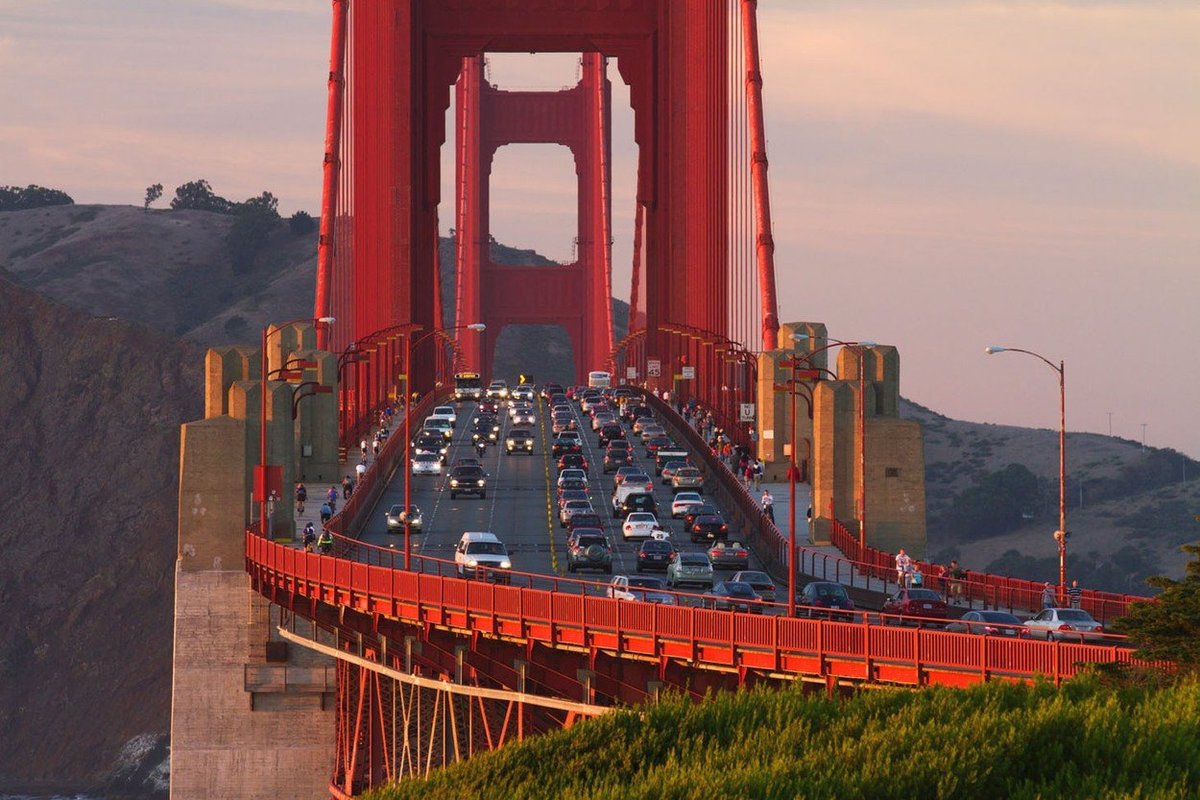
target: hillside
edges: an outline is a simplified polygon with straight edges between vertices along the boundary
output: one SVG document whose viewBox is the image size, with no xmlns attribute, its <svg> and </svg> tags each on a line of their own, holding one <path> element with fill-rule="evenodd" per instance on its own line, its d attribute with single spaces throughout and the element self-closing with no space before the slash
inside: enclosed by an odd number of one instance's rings
<svg viewBox="0 0 1200 800">
<path fill-rule="evenodd" d="M 0 589 L 0 725 L 6 745 L 0 749 L 0 789 L 94 786 L 103 779 L 124 746 L 152 751 L 161 762 L 168 728 L 173 576 L 176 532 L 179 423 L 202 414 L 202 349 L 139 325 L 85 316 L 0 279 L 0 374 L 5 375 L 5 391 L 0 392 L 0 417 L 5 423 L 5 457 L 0 459 L 0 485 L 10 487 L 0 539 L 5 564 Z"/>
<path fill-rule="evenodd" d="M 1172 688 L 1115 691 L 1086 676 L 1063 687 L 988 684 L 970 689 L 878 690 L 833 700 L 798 687 L 722 694 L 697 705 L 674 699 L 576 724 L 569 730 L 531 738 L 434 773 L 430 778 L 409 780 L 368 795 L 374 800 L 447 800 L 470 797 L 561 798 L 596 800 L 751 798 L 763 800 L 802 798 L 997 798 L 1102 797 L 1185 798 L 1200 793 L 1200 687 L 1195 682 Z"/>
</svg>

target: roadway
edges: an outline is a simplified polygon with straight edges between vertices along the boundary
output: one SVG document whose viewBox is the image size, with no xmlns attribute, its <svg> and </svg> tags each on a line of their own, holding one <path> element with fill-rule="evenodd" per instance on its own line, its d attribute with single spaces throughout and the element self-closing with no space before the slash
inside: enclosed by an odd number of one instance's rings
<svg viewBox="0 0 1200 800">
<path fill-rule="evenodd" d="M 559 527 L 556 481 L 556 461 L 550 454 L 552 439 L 548 407 L 540 400 L 535 406 L 538 414 L 533 455 L 506 455 L 502 445 L 511 425 L 506 404 L 497 415 L 503 426 L 497 444 L 490 446 L 481 461 L 489 474 L 486 499 L 470 496 L 450 497 L 446 476 L 412 476 L 411 500 L 423 512 L 423 533 L 412 535 L 411 554 L 453 561 L 455 546 L 464 531 L 491 531 L 506 544 L 515 571 L 607 583 L 611 576 L 587 570 L 569 575 L 567 570 L 566 529 Z M 589 492 L 593 505 L 601 519 L 613 551 L 613 575 L 635 575 L 638 540 L 626 542 L 621 533 L 621 520 L 612 517 L 610 502 L 613 474 L 602 474 L 603 455 L 587 416 L 572 402 L 589 467 Z M 402 465 L 395 471 L 358 539 L 403 553 L 404 531 L 388 533 L 385 518 L 389 506 L 404 503 L 404 482 L 407 478 Z M 707 545 L 693 544 L 683 532 L 683 522 L 670 517 L 671 490 L 654 475 L 654 462 L 635 441 L 634 463 L 654 479 L 654 494 L 659 507 L 660 526 L 670 530 L 675 547 L 682 551 L 703 551 Z M 477 411 L 477 403 L 462 403 L 458 408 L 458 418 L 446 464 L 451 466 L 457 458 L 477 457 L 471 440 L 470 423 Z M 734 570 L 717 570 L 716 583 L 731 576 Z M 763 569 L 752 553 L 749 569 Z M 730 541 L 740 541 L 737 530 L 731 530 Z M 412 420 L 414 432 L 423 420 Z M 424 565 L 424 571 L 435 571 L 431 565 Z M 404 435 L 400 425 L 394 435 Z"/>
</svg>

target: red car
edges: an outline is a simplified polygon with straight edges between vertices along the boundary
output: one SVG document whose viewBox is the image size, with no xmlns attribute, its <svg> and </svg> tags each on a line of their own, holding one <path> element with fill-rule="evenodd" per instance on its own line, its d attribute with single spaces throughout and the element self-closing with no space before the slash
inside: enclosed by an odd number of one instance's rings
<svg viewBox="0 0 1200 800">
<path fill-rule="evenodd" d="M 574 468 L 581 469 L 586 473 L 589 468 L 588 461 L 582 454 L 574 453 L 569 453 L 560 457 L 557 463 L 557 468 L 559 472 L 569 468 Z"/>
<path fill-rule="evenodd" d="M 883 605 L 881 612 L 885 615 L 889 614 L 904 617 L 914 617 L 944 619 L 948 616 L 948 607 L 939 593 L 931 589 L 917 588 L 901 589 L 887 599 Z"/>
</svg>

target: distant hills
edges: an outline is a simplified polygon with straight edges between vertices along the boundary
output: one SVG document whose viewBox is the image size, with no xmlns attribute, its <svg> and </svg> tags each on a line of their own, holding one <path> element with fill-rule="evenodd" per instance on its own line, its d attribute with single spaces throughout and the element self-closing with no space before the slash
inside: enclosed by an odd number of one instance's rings
<svg viewBox="0 0 1200 800">
<path fill-rule="evenodd" d="M 314 288 L 316 233 L 294 235 L 284 223 L 271 233 L 252 270 L 235 271 L 223 242 L 233 219 L 213 212 L 149 210 L 129 206 L 62 205 L 0 213 L 0 364 L 8 384 L 0 399 L 10 458 L 0 459 L 0 480 L 12 489 L 0 538 L 10 579 L 0 583 L 0 599 L 6 612 L 0 625 L 0 729 L 9 733 L 0 755 L 0 791 L 46 787 L 56 790 L 95 787 L 129 742 L 162 741 L 168 726 L 171 593 L 177 510 L 178 424 L 201 415 L 203 347 L 232 341 L 254 344 L 264 323 L 311 315 Z M 957 554 L 965 565 L 1034 577 L 1055 575 L 1057 432 L 956 421 L 906 401 L 901 413 L 924 424 L 931 555 L 945 559 Z M 1140 592 L 1145 574 L 1182 572 L 1178 544 L 1200 538 L 1200 465 L 1171 450 L 1143 449 L 1135 442 L 1090 434 L 1069 435 L 1072 573 L 1092 587 Z M 564 332 L 548 326 L 527 326 L 500 337 L 497 371 L 513 376 L 536 359 L 539 379 L 570 380 L 569 346 Z M 535 252 L 495 245 L 495 258 L 504 264 L 549 263 Z M 453 252 L 451 240 L 442 240 L 443 297 L 453 303 Z M 1007 528 L 979 538 L 981 514 L 1015 520 Z M 614 315 L 623 333 L 628 307 L 614 299 Z"/>
</svg>

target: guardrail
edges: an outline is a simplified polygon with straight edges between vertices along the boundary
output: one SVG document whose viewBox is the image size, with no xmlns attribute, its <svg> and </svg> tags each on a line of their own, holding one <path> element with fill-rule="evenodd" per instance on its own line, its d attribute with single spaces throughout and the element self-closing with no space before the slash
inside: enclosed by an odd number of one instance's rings
<svg viewBox="0 0 1200 800">
<path fill-rule="evenodd" d="M 650 406 L 674 429 L 675 434 L 701 455 L 702 470 L 716 479 L 705 485 L 717 489 L 743 527 L 761 559 L 787 575 L 789 541 L 770 518 L 763 513 L 757 501 L 714 454 L 700 435 L 670 406 L 651 394 L 639 391 Z M 854 575 L 865 583 L 864 589 L 884 591 L 897 588 L 895 555 L 869 547 L 864 549 L 853 534 L 835 519 L 831 531 L 831 542 L 845 557 L 840 558 L 797 544 L 797 571 L 834 582 L 851 583 Z M 987 608 L 1032 612 L 1041 611 L 1044 584 L 1029 580 L 967 570 L 962 580 L 963 598 L 970 605 L 978 603 Z M 1081 595 L 1081 607 L 1102 623 L 1128 613 L 1129 603 L 1149 601 L 1153 598 L 1084 589 Z M 932 562 L 916 562 L 926 578 L 926 588 L 945 589 L 934 584 L 939 578 Z"/>
</svg>

